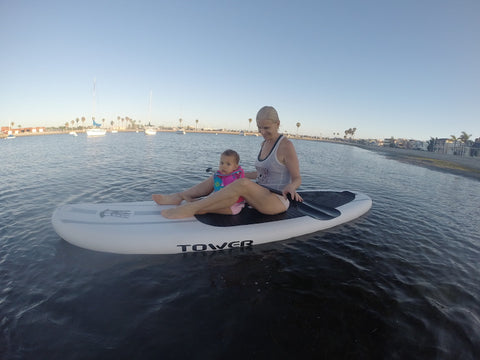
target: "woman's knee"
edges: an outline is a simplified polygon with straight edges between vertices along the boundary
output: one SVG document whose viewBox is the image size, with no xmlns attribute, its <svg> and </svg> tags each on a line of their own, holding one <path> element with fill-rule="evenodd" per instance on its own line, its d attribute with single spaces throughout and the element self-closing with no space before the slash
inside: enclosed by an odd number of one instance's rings
<svg viewBox="0 0 480 360">
<path fill-rule="evenodd" d="M 250 179 L 246 178 L 242 178 L 237 180 L 228 186 L 235 185 L 237 191 L 243 194 L 247 192 L 252 186 L 256 186 L 255 185 Z"/>
</svg>

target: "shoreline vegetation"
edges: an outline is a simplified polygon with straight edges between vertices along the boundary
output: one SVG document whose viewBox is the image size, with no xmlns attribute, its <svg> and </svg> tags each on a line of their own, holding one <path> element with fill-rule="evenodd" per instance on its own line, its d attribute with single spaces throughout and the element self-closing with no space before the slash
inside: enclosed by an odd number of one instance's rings
<svg viewBox="0 0 480 360">
<path fill-rule="evenodd" d="M 327 139 L 315 137 L 289 135 L 290 138 L 295 139 L 311 141 L 319 141 L 354 146 L 367 150 L 376 152 L 384 155 L 389 158 L 402 162 L 444 172 L 476 179 L 480 181 L 480 157 L 461 156 L 418 150 L 414 150 L 372 145 L 366 145 L 351 141 L 339 139 Z M 258 136 L 257 132 L 249 131 L 223 130 L 188 130 L 187 128 L 186 133 L 226 134 L 235 135 Z M 67 129 L 69 130 L 49 130 L 39 133 L 23 133 L 15 134 L 16 137 L 34 136 L 64 134 L 68 135 L 70 131 L 75 131 L 82 134 L 86 130 Z M 157 129 L 158 132 L 175 132 L 179 129 Z M 119 132 L 143 132 L 143 130 L 128 129 L 126 130 L 119 130 Z M 0 138 L 5 138 L 6 134 L 0 134 Z"/>
</svg>

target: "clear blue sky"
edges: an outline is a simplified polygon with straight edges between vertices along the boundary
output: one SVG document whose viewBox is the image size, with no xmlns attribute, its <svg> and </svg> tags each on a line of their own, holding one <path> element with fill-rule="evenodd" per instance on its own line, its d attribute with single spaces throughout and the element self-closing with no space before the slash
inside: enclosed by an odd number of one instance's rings
<svg viewBox="0 0 480 360">
<path fill-rule="evenodd" d="M 480 136 L 480 0 L 361 0 L 263 1 L 259 0 L 189 1 L 101 1 L 0 0 L 0 125 L 6 126 L 11 122 L 25 126 L 59 126 L 82 115 L 91 120 L 93 81 L 96 77 L 96 118 L 111 121 L 123 115 L 147 123 L 150 91 L 152 91 L 152 124 L 174 126 L 181 117 L 184 125 L 194 125 L 197 118 L 201 127 L 248 128 L 248 118 L 253 118 L 262 105 L 274 105 L 279 112 L 283 130 L 296 133 L 296 122 L 302 123 L 298 133 L 329 136 L 355 126 L 358 138 L 422 138 L 459 136 L 463 130 L 475 138 Z"/>
</svg>

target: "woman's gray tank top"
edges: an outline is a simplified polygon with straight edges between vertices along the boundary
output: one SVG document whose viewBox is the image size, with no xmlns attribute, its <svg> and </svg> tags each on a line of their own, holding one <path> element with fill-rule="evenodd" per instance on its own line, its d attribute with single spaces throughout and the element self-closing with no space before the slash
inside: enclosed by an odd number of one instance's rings
<svg viewBox="0 0 480 360">
<path fill-rule="evenodd" d="M 287 167 L 278 160 L 277 153 L 280 143 L 283 139 L 283 135 L 280 135 L 272 149 L 265 159 L 261 160 L 260 159 L 263 143 L 256 160 L 255 165 L 257 172 L 257 178 L 256 180 L 258 184 L 267 186 L 281 191 L 285 186 L 291 182 L 291 177 Z"/>
</svg>

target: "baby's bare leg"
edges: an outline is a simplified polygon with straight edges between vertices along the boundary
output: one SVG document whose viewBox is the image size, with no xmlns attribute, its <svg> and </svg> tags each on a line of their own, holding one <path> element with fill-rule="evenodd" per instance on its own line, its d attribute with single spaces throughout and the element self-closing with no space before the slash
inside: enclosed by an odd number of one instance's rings
<svg viewBox="0 0 480 360">
<path fill-rule="evenodd" d="M 208 194 L 213 191 L 213 177 L 210 177 L 203 182 L 196 185 L 191 188 L 179 193 L 169 194 L 156 194 L 152 195 L 152 199 L 159 205 L 179 205 L 184 200 L 188 202 L 194 201 L 195 199 Z"/>
</svg>

